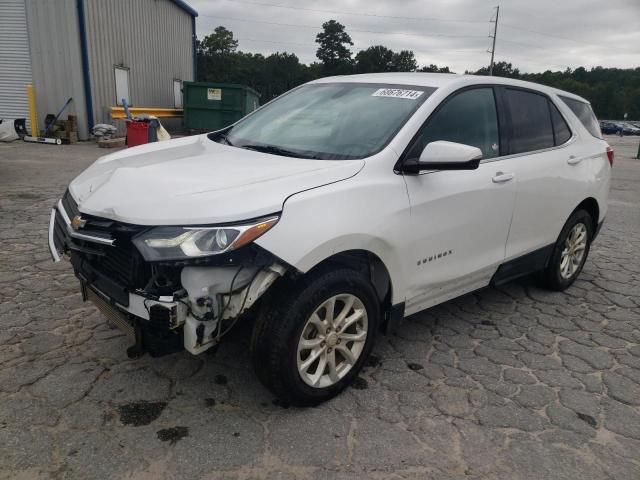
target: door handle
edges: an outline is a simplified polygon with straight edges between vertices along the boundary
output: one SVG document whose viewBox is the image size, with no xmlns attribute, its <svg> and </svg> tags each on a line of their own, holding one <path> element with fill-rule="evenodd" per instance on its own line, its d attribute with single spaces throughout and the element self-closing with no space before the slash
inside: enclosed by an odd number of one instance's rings
<svg viewBox="0 0 640 480">
<path fill-rule="evenodd" d="M 584 159 L 581 157 L 577 157 L 573 155 L 571 155 L 567 161 L 567 163 L 571 165 L 575 165 L 581 162 Z"/>
<path fill-rule="evenodd" d="M 502 183 L 507 182 L 511 180 L 515 177 L 515 173 L 509 173 L 497 172 L 495 176 L 492 179 L 493 183 Z"/>
</svg>

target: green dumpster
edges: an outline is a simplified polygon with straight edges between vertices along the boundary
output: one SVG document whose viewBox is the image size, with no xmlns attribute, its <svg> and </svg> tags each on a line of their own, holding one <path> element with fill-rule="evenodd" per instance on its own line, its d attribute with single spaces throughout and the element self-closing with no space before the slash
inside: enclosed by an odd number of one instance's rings
<svg viewBox="0 0 640 480">
<path fill-rule="evenodd" d="M 259 93 L 247 86 L 232 84 L 201 82 L 183 82 L 183 95 L 184 125 L 187 129 L 212 131 L 223 128 L 235 122 L 254 110 L 259 106 Z"/>
</svg>

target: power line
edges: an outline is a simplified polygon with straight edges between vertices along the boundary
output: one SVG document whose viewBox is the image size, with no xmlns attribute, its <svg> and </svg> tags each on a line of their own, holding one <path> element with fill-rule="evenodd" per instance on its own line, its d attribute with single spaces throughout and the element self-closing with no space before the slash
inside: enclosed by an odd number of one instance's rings
<svg viewBox="0 0 640 480">
<path fill-rule="evenodd" d="M 245 37 L 237 37 L 238 42 L 268 43 L 289 45 L 298 46 L 308 47 L 311 45 L 307 43 L 292 42 L 284 41 L 278 41 Z M 472 48 L 463 50 L 457 49 L 453 50 L 448 48 L 446 51 L 447 54 L 456 53 L 463 53 L 468 54 L 477 52 L 477 48 Z M 373 44 L 366 47 L 362 45 L 357 44 L 353 46 L 354 50 L 361 51 L 371 47 Z M 418 52 L 421 53 L 431 53 L 429 52 Z"/>
<path fill-rule="evenodd" d="M 486 38 L 482 35 L 466 35 L 444 34 L 414 34 L 403 32 L 387 31 L 389 32 L 381 31 L 363 30 L 351 29 L 350 27 L 349 32 L 363 33 L 407 36 L 421 38 L 429 37 L 440 38 Z M 214 15 L 205 15 L 203 14 L 200 16 L 222 20 L 255 23 L 298 28 L 304 28 L 316 30 L 322 30 L 321 26 L 306 25 L 300 24 L 292 24 L 260 20 L 246 19 L 229 17 L 225 17 Z"/>
<path fill-rule="evenodd" d="M 248 0 L 226 0 L 230 2 L 293 10 L 323 13 L 330 13 L 365 17 L 384 18 L 400 20 L 421 21 L 427 21 L 453 23 L 485 24 L 485 22 L 476 20 L 458 19 L 450 19 L 434 17 L 413 17 L 377 14 L 361 12 L 352 12 L 337 10 L 303 7 Z M 568 37 L 556 35 L 511 24 L 503 21 L 500 26 L 520 31 L 526 31 L 535 34 L 579 43 L 583 45 L 597 47 L 603 47 L 600 45 L 594 44 Z M 363 33 L 386 33 L 388 32 L 366 31 L 360 31 Z M 542 18 L 527 14 L 527 16 L 535 18 Z M 403 35 L 413 35 L 403 33 Z M 473 36 L 463 36 L 468 38 Z"/>
<path fill-rule="evenodd" d="M 503 27 L 512 29 L 520 31 L 524 31 L 535 34 L 552 38 L 566 40 L 582 44 L 583 45 L 601 47 L 601 45 L 593 44 L 567 37 L 552 34 L 514 25 L 507 23 L 502 22 L 501 25 Z"/>
<path fill-rule="evenodd" d="M 279 5 L 249 0 L 226 0 L 233 2 L 297 10 L 322 12 L 327 13 L 340 13 L 352 15 L 399 19 L 441 21 L 472 23 L 486 23 L 477 21 L 455 20 L 440 19 L 425 17 L 408 17 L 337 11 Z M 487 38 L 483 35 L 430 34 L 414 34 L 405 32 L 361 30 L 348 29 L 350 32 L 389 35 L 396 35 L 420 38 Z M 295 24 L 240 18 L 201 14 L 201 17 L 232 21 L 263 24 L 296 28 L 303 28 L 318 31 L 323 27 L 305 24 Z M 540 35 L 591 45 L 571 38 L 558 36 L 501 22 L 502 27 L 526 31 Z M 245 38 L 244 41 L 260 43 L 286 44 L 300 46 L 309 46 L 302 43 Z M 492 47 L 489 51 L 492 55 L 492 65 L 495 54 L 495 37 L 497 33 L 497 24 L 499 7 L 496 7 L 496 19 L 489 22 L 494 24 L 494 34 L 489 36 L 492 40 Z M 543 47 L 526 43 L 505 39 L 503 35 L 500 41 L 536 49 L 543 49 Z M 453 50 L 446 49 L 446 53 L 453 52 L 467 53 L 475 49 Z M 354 46 L 355 51 L 365 49 Z"/>
<path fill-rule="evenodd" d="M 308 47 L 311 45 L 307 43 L 301 43 L 284 41 L 280 41 L 260 39 L 244 37 L 238 37 L 237 40 L 241 42 L 265 43 L 278 44 L 298 46 Z M 359 51 L 364 50 L 369 47 L 363 47 L 359 45 L 352 45 L 353 49 Z"/>
<path fill-rule="evenodd" d="M 456 23 L 470 23 L 483 24 L 486 22 L 475 20 L 459 20 L 431 17 L 412 17 L 387 15 L 359 12 L 350 12 L 337 10 L 321 9 L 269 3 L 246 0 L 226 0 L 231 2 L 270 7 L 295 10 L 308 11 L 320 13 L 330 13 L 346 15 L 360 16 L 406 20 L 433 21 Z"/>
<path fill-rule="evenodd" d="M 540 66 L 546 66 L 548 69 L 548 66 L 559 67 L 563 69 L 570 68 L 570 66 L 566 65 L 557 64 L 546 62 L 532 61 L 530 56 L 525 55 L 516 53 L 517 54 L 509 54 L 509 58 L 514 57 L 523 59 L 525 61 L 522 63 L 527 63 Z"/>
<path fill-rule="evenodd" d="M 266 43 L 281 44 L 307 47 L 310 45 L 307 43 L 301 43 L 281 41 L 277 41 L 260 39 L 248 38 L 238 37 L 237 40 L 240 41 L 245 42 L 247 41 L 257 43 Z"/>
<path fill-rule="evenodd" d="M 522 42 L 510 40 L 501 37 L 501 42 L 505 42 L 511 44 L 523 46 L 525 46 L 532 49 L 539 50 L 544 50 L 548 52 L 548 48 L 542 46 L 536 45 L 529 43 Z"/>
<path fill-rule="evenodd" d="M 242 43 L 247 42 L 257 43 L 261 44 L 268 43 L 290 45 L 307 47 L 310 45 L 306 43 L 279 41 L 242 37 L 236 38 Z M 562 69 L 571 68 L 567 65 L 564 65 L 531 61 L 530 57 L 526 57 L 528 63 L 531 63 L 542 66 L 550 66 L 561 67 Z M 464 50 L 457 49 L 455 50 L 446 49 L 446 54 L 453 54 L 451 53 L 467 54 L 472 53 L 478 49 L 471 48 Z M 366 50 L 367 47 L 357 45 L 353 45 L 354 49 L 358 51 Z M 430 52 L 419 52 L 425 54 L 430 54 Z M 509 54 L 509 58 L 515 55 Z M 508 41 L 503 39 L 500 41 Z M 522 44 L 525 45 L 532 46 L 528 44 Z M 517 58 L 520 55 L 516 54 Z"/>
</svg>

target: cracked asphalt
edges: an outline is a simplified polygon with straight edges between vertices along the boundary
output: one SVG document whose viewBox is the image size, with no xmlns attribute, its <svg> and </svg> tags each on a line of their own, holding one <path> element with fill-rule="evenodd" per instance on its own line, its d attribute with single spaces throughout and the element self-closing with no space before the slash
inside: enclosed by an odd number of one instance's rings
<svg viewBox="0 0 640 480">
<path fill-rule="evenodd" d="M 214 355 L 195 357 L 183 353 L 155 359 L 128 360 L 125 352 L 129 340 L 108 324 L 92 305 L 83 303 L 69 263 L 51 264 L 45 237 L 51 206 L 75 175 L 104 152 L 92 144 L 50 146 L 16 143 L 0 145 L 0 479 L 254 479 L 357 479 L 640 479 L 640 160 L 634 160 L 639 137 L 609 138 L 617 151 L 609 214 L 579 280 L 564 294 L 539 290 L 529 278 L 498 288 L 487 288 L 409 318 L 395 336 L 380 338 L 367 367 L 352 387 L 332 401 L 312 409 L 286 408 L 264 389 L 251 371 L 248 356 L 248 325 L 241 325 Z"/>
</svg>

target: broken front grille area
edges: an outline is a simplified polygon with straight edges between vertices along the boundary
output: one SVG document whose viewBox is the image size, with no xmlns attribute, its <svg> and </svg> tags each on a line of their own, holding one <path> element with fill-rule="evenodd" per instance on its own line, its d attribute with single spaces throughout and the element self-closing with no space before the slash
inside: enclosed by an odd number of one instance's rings
<svg viewBox="0 0 640 480">
<path fill-rule="evenodd" d="M 63 250 L 69 252 L 71 262 L 77 274 L 82 280 L 98 289 L 123 306 L 128 306 L 129 301 L 128 293 L 145 288 L 151 278 L 152 268 L 142 257 L 131 241 L 132 237 L 147 227 L 133 226 L 80 213 L 76 202 L 67 190 L 59 204 L 55 219 L 54 242 Z M 80 216 L 85 223 L 78 230 L 72 230 L 69 224 L 75 216 Z M 111 244 L 100 243 L 100 240 L 114 241 Z"/>
<path fill-rule="evenodd" d="M 149 262 L 144 259 L 132 242 L 134 236 L 151 227 L 133 225 L 80 213 L 77 204 L 68 190 L 58 205 L 54 220 L 53 241 L 60 251 L 68 252 L 77 275 L 84 282 L 96 288 L 122 306 L 129 306 L 129 293 L 135 293 L 151 298 L 172 295 L 182 289 L 179 276 L 184 266 L 213 266 L 264 265 L 273 262 L 273 256 L 253 243 L 236 250 L 213 256 L 164 262 Z M 69 224 L 77 214 L 87 223 L 77 230 L 73 230 Z M 107 240 L 107 244 L 81 238 L 77 234 L 86 235 L 98 240 Z"/>
</svg>

